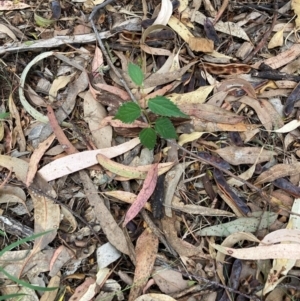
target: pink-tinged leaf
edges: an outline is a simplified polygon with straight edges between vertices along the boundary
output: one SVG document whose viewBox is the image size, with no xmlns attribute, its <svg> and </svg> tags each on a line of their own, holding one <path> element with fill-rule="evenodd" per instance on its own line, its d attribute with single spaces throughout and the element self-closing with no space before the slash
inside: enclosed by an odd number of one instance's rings
<svg viewBox="0 0 300 301">
<path fill-rule="evenodd" d="M 95 53 L 92 64 L 92 72 L 97 74 L 98 72 L 99 74 L 99 69 L 103 64 L 103 55 L 101 51 L 98 47 L 96 47 L 95 52 Z"/>
<path fill-rule="evenodd" d="M 156 186 L 158 174 L 158 162 L 151 167 L 146 177 L 142 188 L 137 197 L 135 201 L 129 209 L 126 214 L 125 219 L 123 225 L 123 227 L 138 214 L 152 194 Z"/>
</svg>

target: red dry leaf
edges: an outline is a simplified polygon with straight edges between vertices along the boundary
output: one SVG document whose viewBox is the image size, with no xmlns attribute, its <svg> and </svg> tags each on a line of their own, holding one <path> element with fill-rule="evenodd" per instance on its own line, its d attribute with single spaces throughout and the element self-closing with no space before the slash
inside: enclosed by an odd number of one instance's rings
<svg viewBox="0 0 300 301">
<path fill-rule="evenodd" d="M 123 227 L 138 214 L 152 194 L 156 186 L 158 175 L 158 163 L 152 165 L 145 179 L 143 186 L 136 199 L 127 212 L 125 218 L 123 225 Z"/>
</svg>

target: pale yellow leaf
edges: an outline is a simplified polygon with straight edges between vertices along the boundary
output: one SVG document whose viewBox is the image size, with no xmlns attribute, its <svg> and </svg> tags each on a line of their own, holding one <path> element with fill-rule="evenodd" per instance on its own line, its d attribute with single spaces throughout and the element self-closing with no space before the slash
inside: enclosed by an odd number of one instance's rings
<svg viewBox="0 0 300 301">
<path fill-rule="evenodd" d="M 274 34 L 274 35 L 271 39 L 268 45 L 268 49 L 270 49 L 280 46 L 284 45 L 283 44 L 284 39 L 283 38 L 283 33 L 284 29 L 280 30 Z"/>
<path fill-rule="evenodd" d="M 295 19 L 296 27 L 299 27 L 300 25 L 300 0 L 292 0 L 291 2 L 291 6 L 297 16 L 296 21 Z"/>
<path fill-rule="evenodd" d="M 188 30 L 186 26 L 175 17 L 173 16 L 171 16 L 168 22 L 168 24 L 173 30 L 177 32 L 180 37 L 186 42 L 189 43 L 190 38 L 194 37 L 192 33 Z"/>
<path fill-rule="evenodd" d="M 212 91 L 215 86 L 216 85 L 210 85 L 206 86 L 203 86 L 194 91 L 182 94 L 173 93 L 173 94 L 168 95 L 168 98 L 178 106 L 183 105 L 188 103 L 192 103 L 201 104 L 205 102 L 208 96 Z"/>
<path fill-rule="evenodd" d="M 183 134 L 179 136 L 178 143 L 180 146 L 184 145 L 186 143 L 194 141 L 201 137 L 204 133 L 205 132 L 193 132 L 189 134 Z"/>
</svg>

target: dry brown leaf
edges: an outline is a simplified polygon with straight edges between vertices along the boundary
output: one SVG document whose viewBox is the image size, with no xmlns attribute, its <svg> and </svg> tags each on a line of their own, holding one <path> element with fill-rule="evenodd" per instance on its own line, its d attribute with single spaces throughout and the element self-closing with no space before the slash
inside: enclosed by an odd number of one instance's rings
<svg viewBox="0 0 300 301">
<path fill-rule="evenodd" d="M 241 123 L 231 124 L 220 123 L 206 122 L 194 117 L 190 118 L 192 119 L 191 124 L 195 131 L 203 132 L 211 132 L 226 131 L 230 132 L 233 131 L 240 132 L 244 132 L 256 129 L 259 125 Z"/>
<path fill-rule="evenodd" d="M 263 102 L 256 99 L 252 98 L 248 96 L 244 96 L 238 101 L 252 107 L 256 112 L 261 122 L 267 130 L 272 130 L 273 120 L 269 111 L 267 110 L 266 109 Z M 280 116 L 279 117 L 281 120 Z"/>
<path fill-rule="evenodd" d="M 245 118 L 242 116 L 240 116 L 233 112 L 224 109 L 219 107 L 208 104 L 201 104 L 185 103 L 187 104 L 182 104 L 178 106 L 181 110 L 181 111 L 190 116 L 193 116 L 200 119 L 210 122 L 215 122 L 229 124 L 237 124 L 243 120 Z"/>
<path fill-rule="evenodd" d="M 15 121 L 16 127 L 16 131 L 17 139 L 19 146 L 19 150 L 20 152 L 24 152 L 26 149 L 26 140 L 24 135 L 20 117 L 19 113 L 13 99 L 13 95 L 12 92 L 9 96 L 8 104 L 9 106 L 9 111 L 12 117 Z"/>
<path fill-rule="evenodd" d="M 300 163 L 295 163 L 291 164 L 278 164 L 265 171 L 259 175 L 255 182 L 255 185 L 261 185 L 267 182 L 271 182 L 277 179 L 288 176 L 292 176 L 300 173 Z"/>
<path fill-rule="evenodd" d="M 129 255 L 129 251 L 126 239 L 123 232 L 114 219 L 112 215 L 104 203 L 104 200 L 100 197 L 96 188 L 94 184 L 90 178 L 85 171 L 80 171 L 80 177 L 87 197 L 89 201 L 90 206 L 92 206 L 95 212 L 98 221 L 109 242 L 121 252 L 125 254 Z"/>
<path fill-rule="evenodd" d="M 167 97 L 178 106 L 182 105 L 184 107 L 185 104 L 190 103 L 197 104 L 201 104 L 205 102 L 208 96 L 212 91 L 215 86 L 213 85 L 209 85 L 207 86 L 203 86 L 194 91 L 188 93 L 180 94 L 175 93 L 171 94 L 170 93 Z"/>
<path fill-rule="evenodd" d="M 271 39 L 268 44 L 268 49 L 271 49 L 277 47 L 282 46 L 284 41 L 283 36 L 284 29 L 282 29 L 275 33 Z"/>
<path fill-rule="evenodd" d="M 56 137 L 55 138 L 55 134 L 52 134 L 43 142 L 39 144 L 38 148 L 35 149 L 30 159 L 28 166 L 28 170 L 26 180 L 26 186 L 30 186 L 34 178 L 38 168 L 38 165 L 45 152 L 49 147 L 52 143 Z"/>
<path fill-rule="evenodd" d="M 274 151 L 265 150 L 259 147 L 242 147 L 230 146 L 217 150 L 216 152 L 226 161 L 233 165 L 247 164 L 251 164 L 264 162 L 269 161 L 275 156 L 278 154 Z"/>
<path fill-rule="evenodd" d="M 147 227 L 143 232 L 138 238 L 135 251 L 136 251 L 136 266 L 134 276 L 133 286 L 131 288 L 129 296 L 129 301 L 134 301 L 141 293 L 143 288 L 146 284 L 151 274 L 155 261 L 158 250 L 158 244 L 159 242 L 157 236 Z"/>
<path fill-rule="evenodd" d="M 296 25 L 296 27 L 299 27 L 300 25 L 300 0 L 292 0 L 291 2 L 291 6 L 297 16 L 296 21 L 295 19 Z"/>
<path fill-rule="evenodd" d="M 77 171 L 89 167 L 98 163 L 96 156 L 98 154 L 103 154 L 109 158 L 112 158 L 120 155 L 128 151 L 138 145 L 140 142 L 139 138 L 131 139 L 131 140 L 120 145 L 104 149 L 90 151 L 86 151 L 72 155 L 67 156 L 56 160 L 50 163 L 39 170 L 39 172 L 46 181 L 50 181 Z M 1 156 L 0 158 L 0 166 L 1 164 Z"/>
<path fill-rule="evenodd" d="M 54 79 L 54 80 L 49 91 L 49 101 L 52 103 L 56 102 L 57 98 L 58 91 L 63 88 L 67 86 L 74 78 L 76 75 L 76 71 L 75 73 L 68 75 L 64 76 L 60 76 Z"/>
<path fill-rule="evenodd" d="M 140 211 L 142 209 L 153 193 L 155 189 L 157 183 L 158 173 L 158 163 L 154 163 L 156 164 L 151 165 L 148 172 L 142 187 L 136 199 L 132 205 L 130 207 L 126 213 L 125 218 L 123 223 L 123 227 L 125 227 L 129 221 L 131 221 Z"/>
<path fill-rule="evenodd" d="M 89 128 L 93 138 L 93 141 L 98 149 L 108 148 L 111 147 L 112 139 L 113 132 L 111 126 L 108 125 L 104 127 L 99 128 L 99 125 L 107 115 L 107 112 L 103 105 L 96 101 L 89 90 L 85 95 L 83 104 L 84 110 L 84 117 L 89 126 Z"/>
<path fill-rule="evenodd" d="M 193 245 L 181 239 L 177 236 L 177 232 L 175 226 L 175 221 L 176 217 L 175 216 L 171 217 L 173 218 L 165 217 L 161 220 L 162 224 L 163 231 L 168 241 L 174 250 L 181 256 L 185 256 L 189 257 L 194 256 L 205 257 L 205 256 L 201 247 L 196 247 Z"/>
<path fill-rule="evenodd" d="M 204 216 L 224 216 L 233 217 L 236 215 L 232 213 L 224 210 L 215 209 L 197 205 L 189 204 L 184 204 L 184 203 L 180 201 L 180 199 L 175 196 L 173 198 L 172 204 L 172 208 L 176 210 L 190 214 L 194 214 Z"/>
<path fill-rule="evenodd" d="M 213 41 L 205 38 L 194 37 L 190 37 L 188 41 L 188 43 L 192 51 L 200 52 L 209 53 L 213 52 L 214 48 L 214 44 Z"/>
<path fill-rule="evenodd" d="M 183 279 L 183 277 L 181 273 L 177 271 L 172 270 L 165 267 L 155 267 L 153 272 L 153 276 L 152 276 L 155 282 L 162 292 L 169 295 L 178 292 L 180 292 L 188 287 L 188 281 Z"/>
<path fill-rule="evenodd" d="M 137 195 L 133 193 L 124 191 L 119 191 L 116 190 L 112 191 L 108 191 L 104 192 L 105 195 L 110 196 L 127 203 L 132 204 L 136 199 Z M 151 211 L 151 207 L 149 203 L 146 203 L 143 207 L 149 211 Z"/>
</svg>

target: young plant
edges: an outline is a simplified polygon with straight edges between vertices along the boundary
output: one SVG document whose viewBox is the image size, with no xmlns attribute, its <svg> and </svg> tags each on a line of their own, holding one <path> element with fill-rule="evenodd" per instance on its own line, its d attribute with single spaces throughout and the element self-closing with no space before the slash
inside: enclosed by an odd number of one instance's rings
<svg viewBox="0 0 300 301">
<path fill-rule="evenodd" d="M 139 135 L 142 144 L 149 149 L 153 149 L 156 143 L 157 137 L 158 136 L 165 139 L 176 139 L 177 137 L 176 131 L 169 117 L 179 117 L 188 118 L 188 116 L 182 112 L 176 105 L 167 98 L 163 96 L 157 96 L 148 100 L 148 109 L 153 113 L 159 116 L 153 123 L 149 123 L 149 127 L 142 130 Z M 139 118 L 142 114 L 148 118 L 147 110 L 141 108 L 137 103 L 131 101 L 123 104 L 118 110 L 114 118 L 126 123 L 132 123 Z M 139 66 L 129 63 L 128 68 L 128 73 L 132 81 L 138 86 L 142 88 L 144 81 L 144 75 Z"/>
</svg>

